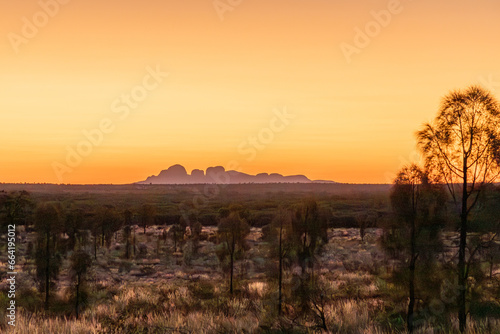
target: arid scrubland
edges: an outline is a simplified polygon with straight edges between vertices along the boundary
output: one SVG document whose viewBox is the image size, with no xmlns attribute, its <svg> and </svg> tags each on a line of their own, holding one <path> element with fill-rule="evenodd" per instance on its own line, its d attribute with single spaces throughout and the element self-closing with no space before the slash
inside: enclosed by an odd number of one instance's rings
<svg viewBox="0 0 500 334">
<path fill-rule="evenodd" d="M 172 252 L 173 242 L 168 239 L 157 243 L 163 227 L 150 226 L 145 234 L 137 233 L 137 243 L 142 246 L 143 254 L 134 259 L 123 259 L 123 243 L 113 241 L 111 247 L 99 249 L 89 280 L 88 296 L 78 320 L 74 317 L 71 299 L 69 274 L 65 268 L 60 274 L 57 291 L 53 297 L 53 308 L 48 312 L 43 311 L 43 297 L 37 290 L 32 275 L 35 268 L 32 260 L 23 256 L 18 298 L 20 306 L 16 326 L 13 330 L 3 322 L 3 328 L 13 333 L 320 333 L 398 333 L 405 316 L 394 311 L 403 310 L 408 300 L 388 298 L 393 287 L 384 278 L 395 264 L 387 261 L 377 242 L 382 233 L 381 229 L 369 228 L 362 242 L 358 229 L 328 229 L 329 241 L 319 255 L 315 281 L 320 286 L 323 299 L 317 298 L 312 312 L 302 316 L 294 310 L 293 278 L 301 271 L 299 267 L 291 267 L 285 274 L 285 285 L 291 285 L 285 296 L 283 317 L 276 314 L 276 282 L 269 278 L 268 271 L 272 263 L 266 259 L 266 248 L 260 228 L 253 228 L 247 238 L 250 248 L 243 259 L 237 261 L 235 271 L 235 295 L 229 296 L 226 275 L 220 269 L 219 259 L 214 255 L 216 244 L 208 240 L 216 234 L 216 228 L 203 228 L 202 235 L 207 239 L 200 242 L 198 251 L 186 265 L 186 256 L 179 252 Z M 500 321 L 493 319 L 470 322 L 470 333 L 493 333 L 500 331 Z M 421 327 L 417 333 L 435 333 L 438 329 L 429 324 Z M 456 236 L 450 233 L 446 237 L 451 245 Z M 21 243 L 20 252 L 26 251 L 27 242 Z M 34 233 L 27 233 L 26 242 L 34 237 Z M 323 316 L 327 329 L 321 329 Z M 117 233 L 113 240 L 120 240 L 121 234 Z M 455 328 L 457 319 L 452 319 Z"/>
<path fill-rule="evenodd" d="M 239 192 L 244 186 L 230 187 L 195 212 L 188 204 L 192 194 L 187 187 L 141 189 L 137 192 L 116 190 L 91 193 L 75 191 L 62 194 L 58 192 L 8 193 L 7 199 L 26 206 L 13 218 L 16 223 L 16 327 L 9 325 L 8 310 L 8 253 L 3 251 L 0 260 L 0 327 L 8 333 L 354 333 L 403 333 L 407 331 L 408 281 L 408 250 L 407 228 L 392 215 L 387 191 L 323 193 L 314 199 L 308 193 L 261 191 L 259 186 L 249 186 L 244 194 Z M 459 237 L 451 220 L 438 227 L 436 234 L 424 234 L 414 275 L 415 290 L 414 333 L 455 333 L 459 330 L 456 309 L 457 284 L 454 275 Z M 471 255 L 468 333 L 500 333 L 499 311 L 500 273 L 497 234 L 477 228 L 469 233 Z M 481 216 L 484 221 L 493 221 L 495 217 Z"/>
</svg>

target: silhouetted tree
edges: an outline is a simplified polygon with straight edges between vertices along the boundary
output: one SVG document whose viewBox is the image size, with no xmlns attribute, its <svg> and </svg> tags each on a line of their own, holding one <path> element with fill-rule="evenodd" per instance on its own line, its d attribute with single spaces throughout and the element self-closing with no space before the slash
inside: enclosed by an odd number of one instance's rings
<svg viewBox="0 0 500 334">
<path fill-rule="evenodd" d="M 38 235 L 38 243 L 36 260 L 37 270 L 37 276 L 41 282 L 42 291 L 45 291 L 45 309 L 48 310 L 49 306 L 50 287 L 51 281 L 56 279 L 59 272 L 61 261 L 61 257 L 56 252 L 56 243 L 57 237 L 61 232 L 63 228 L 63 212 L 60 203 L 56 202 L 46 202 L 39 205 L 35 212 L 35 228 Z"/>
<path fill-rule="evenodd" d="M 402 238 L 399 239 L 405 260 L 408 265 L 409 275 L 408 279 L 409 301 L 407 313 L 407 327 L 410 334 L 414 329 L 415 283 L 416 263 L 419 256 L 423 256 L 423 252 L 430 252 L 438 250 L 440 243 L 438 233 L 440 226 L 444 225 L 444 220 L 446 197 L 440 186 L 434 186 L 429 183 L 427 174 L 414 164 L 402 168 L 395 179 L 391 194 L 391 203 L 397 219 L 399 233 Z"/>
<path fill-rule="evenodd" d="M 467 245 L 467 252 L 468 256 L 467 267 L 467 273 L 469 280 L 474 283 L 469 285 L 469 290 L 470 306 L 468 310 L 469 316 L 476 319 L 484 317 L 493 317 L 498 313 L 498 309 L 491 302 L 488 297 L 500 293 L 500 282 L 495 274 L 495 268 L 500 261 L 500 218 L 498 214 L 500 209 L 500 190 L 499 186 L 489 185 L 482 190 L 480 197 L 476 206 L 472 212 L 472 216 L 469 222 L 469 235 Z"/>
<path fill-rule="evenodd" d="M 202 231 L 202 224 L 197 221 L 192 223 L 190 227 L 191 231 L 191 235 L 190 238 L 192 242 L 193 246 L 193 253 L 196 254 L 198 253 L 199 244 L 200 238 Z"/>
<path fill-rule="evenodd" d="M 82 298 L 82 287 L 85 281 L 87 273 L 92 264 L 92 260 L 90 255 L 86 252 L 82 250 L 77 250 L 79 251 L 75 251 L 71 257 L 71 271 L 73 278 L 75 281 L 75 310 L 77 320 L 79 315 L 79 306 L 83 300 L 83 303 L 86 298 Z"/>
<path fill-rule="evenodd" d="M 123 214 L 124 216 L 124 220 L 123 237 L 125 244 L 125 258 L 128 259 L 130 258 L 130 250 L 132 242 L 131 243 L 132 233 L 132 216 L 133 216 L 132 212 L 128 209 L 126 209 Z M 134 246 L 135 248 L 135 243 Z"/>
<path fill-rule="evenodd" d="M 13 225 L 16 224 L 24 224 L 27 218 L 31 213 L 33 206 L 33 202 L 30 195 L 27 191 L 20 191 L 18 192 L 14 192 L 6 193 L 4 192 L 0 193 L 0 226 L 3 227 L 9 224 Z"/>
<path fill-rule="evenodd" d="M 284 262 L 286 257 L 291 255 L 293 248 L 293 243 L 292 214 L 287 210 L 280 208 L 271 223 L 262 229 L 264 234 L 263 237 L 268 243 L 270 248 L 270 255 L 273 257 L 278 259 L 278 314 L 281 315 L 282 311 L 282 305 L 283 295 L 282 291 L 283 285 L 283 280 Z"/>
<path fill-rule="evenodd" d="M 433 123 L 427 124 L 417 133 L 418 145 L 425 159 L 425 166 L 428 171 L 441 182 L 445 183 L 452 197 L 460 211 L 460 239 L 458 257 L 458 278 L 459 290 L 458 307 L 459 329 L 462 333 L 466 330 L 467 272 L 467 260 L 466 256 L 468 223 L 469 215 L 476 204 L 483 186 L 496 180 L 499 174 L 500 152 L 500 115 L 498 102 L 489 92 L 478 86 L 472 86 L 462 91 L 453 91 L 444 97 L 439 111 Z"/>
<path fill-rule="evenodd" d="M 84 217 L 85 215 L 83 209 L 77 207 L 73 207 L 69 209 L 65 217 L 65 231 L 69 238 L 68 241 L 68 250 L 74 250 L 76 246 L 76 241 L 79 235 L 79 231 L 81 230 L 84 225 Z"/>
<path fill-rule="evenodd" d="M 357 213 L 355 217 L 356 221 L 358 224 L 361 240 L 364 241 L 364 238 L 366 234 L 366 228 L 371 227 L 369 226 L 374 226 L 377 219 L 377 214 L 371 210 L 367 208 L 364 208 L 363 212 L 361 212 Z"/>
<path fill-rule="evenodd" d="M 178 247 L 184 240 L 184 236 L 186 232 L 187 225 L 186 221 L 184 217 L 180 217 L 176 224 L 172 225 L 169 230 L 169 233 L 174 243 L 174 252 L 176 252 Z"/>
<path fill-rule="evenodd" d="M 250 233 L 250 228 L 246 221 L 240 217 L 239 212 L 233 211 L 225 218 L 220 219 L 218 226 L 218 235 L 219 241 L 223 246 L 223 252 L 218 254 L 220 259 L 229 256 L 230 276 L 230 294 L 233 294 L 233 283 L 234 269 L 235 253 L 238 251 L 243 251 L 245 247 L 245 237 Z"/>
<path fill-rule="evenodd" d="M 145 235 L 146 231 L 146 228 L 149 226 L 154 224 L 155 217 L 156 213 L 156 209 L 153 205 L 149 204 L 143 204 L 140 209 L 139 211 L 140 219 L 140 226 L 143 227 L 143 232 Z"/>
<path fill-rule="evenodd" d="M 104 205 L 98 209 L 94 217 L 93 225 L 92 229 L 92 233 L 94 237 L 94 256 L 96 260 L 97 254 L 98 239 L 100 236 L 101 242 L 101 247 L 104 247 L 105 242 L 108 246 L 111 244 L 111 240 L 114 233 L 120 229 L 122 222 L 114 207 L 110 205 Z"/>
<path fill-rule="evenodd" d="M 327 223 L 325 215 L 320 209 L 315 199 L 308 199 L 295 208 L 292 218 L 292 247 L 301 268 L 301 275 L 293 278 L 294 282 L 294 289 L 293 293 L 297 314 L 302 315 L 311 314 L 316 318 L 320 313 L 315 306 L 319 306 L 317 296 L 320 296 L 315 292 L 319 291 L 318 280 L 315 276 L 314 273 L 317 262 L 317 255 L 328 241 L 327 227 Z M 320 328 L 324 325 L 320 321 Z"/>
<path fill-rule="evenodd" d="M 295 241 L 299 263 L 301 266 L 304 274 L 309 266 L 313 270 L 316 253 L 322 248 L 320 247 L 328 242 L 327 229 L 327 223 L 325 217 L 321 215 L 317 202 L 314 200 L 310 199 L 296 209 L 292 222 L 293 233 Z"/>
<path fill-rule="evenodd" d="M 474 219 L 470 222 L 471 228 L 476 234 L 474 237 L 475 241 L 473 246 L 469 248 L 469 252 L 480 255 L 480 259 L 488 263 L 488 271 L 487 275 L 491 280 L 493 277 L 493 269 L 494 265 L 500 262 L 500 218 L 498 214 L 500 211 L 500 186 L 488 185 L 482 193 L 476 209 L 474 213 Z"/>
</svg>

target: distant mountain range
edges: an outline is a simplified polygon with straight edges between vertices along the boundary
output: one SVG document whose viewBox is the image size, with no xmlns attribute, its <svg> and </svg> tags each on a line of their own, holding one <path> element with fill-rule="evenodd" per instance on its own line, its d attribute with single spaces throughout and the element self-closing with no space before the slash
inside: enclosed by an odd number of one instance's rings
<svg viewBox="0 0 500 334">
<path fill-rule="evenodd" d="M 268 183 L 335 183 L 337 182 L 322 180 L 311 180 L 303 175 L 284 176 L 276 173 L 269 174 L 265 173 L 261 173 L 256 175 L 252 175 L 232 170 L 226 171 L 223 166 L 210 167 L 205 170 L 195 169 L 189 175 L 183 166 L 178 164 L 172 166 L 165 170 L 161 171 L 159 175 L 153 175 L 142 181 L 136 183 L 139 184 L 220 184 Z"/>
</svg>

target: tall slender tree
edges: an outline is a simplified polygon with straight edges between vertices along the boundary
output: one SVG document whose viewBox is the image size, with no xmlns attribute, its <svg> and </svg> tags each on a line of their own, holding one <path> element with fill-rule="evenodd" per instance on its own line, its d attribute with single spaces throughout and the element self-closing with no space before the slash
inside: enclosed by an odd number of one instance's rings
<svg viewBox="0 0 500 334">
<path fill-rule="evenodd" d="M 298 207 L 295 212 L 292 222 L 292 226 L 299 263 L 301 266 L 304 274 L 308 268 L 314 269 L 314 265 L 316 253 L 322 248 L 320 247 L 328 242 L 327 231 L 327 223 L 325 218 L 321 213 L 317 203 L 314 199 L 309 199 Z"/>
<path fill-rule="evenodd" d="M 391 194 L 391 200 L 393 207 L 397 213 L 401 216 L 403 221 L 409 223 L 410 231 L 409 274 L 409 301 L 407 315 L 407 327 L 409 332 L 412 333 L 414 328 L 413 323 L 413 315 L 415 300 L 415 269 L 417 257 L 416 234 L 416 218 L 420 202 L 420 196 L 422 183 L 426 182 L 425 175 L 418 166 L 412 165 L 403 168 L 399 173 L 394 182 L 395 186 Z"/>
<path fill-rule="evenodd" d="M 71 271 L 73 278 L 75 281 L 75 308 L 76 320 L 79 316 L 79 308 L 81 304 L 82 300 L 82 286 L 84 285 L 87 273 L 92 264 L 92 260 L 90 255 L 86 252 L 82 250 L 76 250 L 71 257 Z"/>
<path fill-rule="evenodd" d="M 479 198 L 479 194 L 485 185 L 493 182 L 498 178 L 500 171 L 500 118 L 499 103 L 491 93 L 478 86 L 472 86 L 462 90 L 453 91 L 444 97 L 437 115 L 433 122 L 424 126 L 417 134 L 418 146 L 425 159 L 425 166 L 428 171 L 446 185 L 460 212 L 459 221 L 460 238 L 458 256 L 458 281 L 459 287 L 458 306 L 459 330 L 465 333 L 467 317 L 467 284 L 468 261 L 466 252 L 468 224 L 469 217 Z"/>
<path fill-rule="evenodd" d="M 104 247 L 105 243 L 109 246 L 111 244 L 111 240 L 114 233 L 119 230 L 123 222 L 120 218 L 114 206 L 110 205 L 104 205 L 101 207 L 99 207 L 93 217 L 92 232 L 94 240 L 94 258 L 97 259 L 97 250 L 99 237 L 101 242 L 101 247 Z"/>
<path fill-rule="evenodd" d="M 439 230 L 444 224 L 446 197 L 441 185 L 434 185 L 430 184 L 426 173 L 414 164 L 402 167 L 396 178 L 390 195 L 392 207 L 396 217 L 398 233 L 402 238 L 392 240 L 400 243 L 399 247 L 408 270 L 408 288 L 409 300 L 407 312 L 407 328 L 410 333 L 414 331 L 414 310 L 416 298 L 416 266 L 418 258 L 426 259 L 432 259 L 435 252 L 439 251 L 440 245 Z"/>
<path fill-rule="evenodd" d="M 123 242 L 125 242 L 125 253 L 124 255 L 126 259 L 130 259 L 130 250 L 132 242 L 131 243 L 132 225 L 132 217 L 133 215 L 130 209 L 126 209 L 123 213 L 124 220 L 123 235 Z"/>
<path fill-rule="evenodd" d="M 139 211 L 140 217 L 140 223 L 143 228 L 143 232 L 145 235 L 146 231 L 146 227 L 153 225 L 155 220 L 156 210 L 155 206 L 154 206 L 150 204 L 143 204 L 140 209 Z"/>
<path fill-rule="evenodd" d="M 234 211 L 227 217 L 221 219 L 218 225 L 218 234 L 219 240 L 223 247 L 223 252 L 218 255 L 222 258 L 229 257 L 230 275 L 230 294 L 233 294 L 233 288 L 234 266 L 236 251 L 245 249 L 245 237 L 250 233 L 250 228 L 246 221 L 240 217 L 240 212 Z"/>
<path fill-rule="evenodd" d="M 292 245 L 292 215 L 290 211 L 280 208 L 271 223 L 264 228 L 263 227 L 264 238 L 269 244 L 271 256 L 278 259 L 278 313 L 280 316 L 282 312 L 283 294 L 283 275 L 286 257 L 291 255 Z"/>
<path fill-rule="evenodd" d="M 63 229 L 63 212 L 60 203 L 56 202 L 46 202 L 39 205 L 35 212 L 35 227 L 38 234 L 39 241 L 37 251 L 37 275 L 41 280 L 41 284 L 42 288 L 45 292 L 45 309 L 49 310 L 49 301 L 51 281 L 56 278 L 59 271 L 60 260 L 57 256 L 56 251 L 56 240 L 58 235 Z"/>
<path fill-rule="evenodd" d="M 182 216 L 178 218 L 177 222 L 170 227 L 168 232 L 170 235 L 174 243 L 174 252 L 178 252 L 177 251 L 179 245 L 182 249 L 182 244 L 184 240 L 184 236 L 186 232 L 187 226 L 186 219 Z"/>
<path fill-rule="evenodd" d="M 83 209 L 78 207 L 73 207 L 68 210 L 68 212 L 65 217 L 65 231 L 69 238 L 68 241 L 68 250 L 74 250 L 77 244 L 77 240 L 81 230 L 84 225 L 84 221 L 85 213 Z"/>
</svg>

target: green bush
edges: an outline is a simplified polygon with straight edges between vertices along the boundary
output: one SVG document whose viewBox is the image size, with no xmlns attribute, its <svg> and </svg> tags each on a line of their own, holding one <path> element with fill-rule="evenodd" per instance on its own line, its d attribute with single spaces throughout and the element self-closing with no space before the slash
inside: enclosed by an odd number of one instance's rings
<svg viewBox="0 0 500 334">
<path fill-rule="evenodd" d="M 208 281 L 198 281 L 200 282 L 193 283 L 188 286 L 189 291 L 190 291 L 195 299 L 207 300 L 210 299 L 214 298 L 215 292 L 215 291 L 214 287 L 212 283 Z"/>
<path fill-rule="evenodd" d="M 34 312 L 43 309 L 44 304 L 43 297 L 36 289 L 33 288 L 29 289 L 21 289 L 16 292 L 16 306 L 21 307 L 30 312 Z"/>
<path fill-rule="evenodd" d="M 119 273 L 126 273 L 130 272 L 131 269 L 133 264 L 129 261 L 122 261 L 119 266 Z"/>
</svg>

